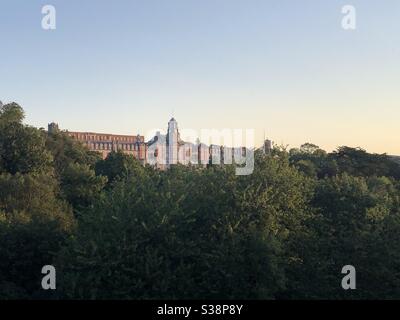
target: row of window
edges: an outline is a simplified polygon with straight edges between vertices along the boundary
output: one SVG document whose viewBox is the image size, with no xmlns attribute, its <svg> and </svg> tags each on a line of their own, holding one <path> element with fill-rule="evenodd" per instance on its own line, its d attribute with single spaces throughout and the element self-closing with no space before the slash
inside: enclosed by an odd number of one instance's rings
<svg viewBox="0 0 400 320">
<path fill-rule="evenodd" d="M 115 141 L 132 142 L 136 142 L 138 138 L 134 137 L 113 136 L 105 135 L 93 135 L 79 134 L 75 134 L 72 136 L 79 140 L 88 140 L 107 141 L 113 140 Z"/>
<path fill-rule="evenodd" d="M 112 150 L 113 148 L 113 144 L 111 143 L 93 143 L 87 142 L 88 147 L 93 150 Z M 135 144 L 119 144 L 114 146 L 119 150 L 123 150 L 132 151 L 139 150 L 139 147 Z"/>
</svg>

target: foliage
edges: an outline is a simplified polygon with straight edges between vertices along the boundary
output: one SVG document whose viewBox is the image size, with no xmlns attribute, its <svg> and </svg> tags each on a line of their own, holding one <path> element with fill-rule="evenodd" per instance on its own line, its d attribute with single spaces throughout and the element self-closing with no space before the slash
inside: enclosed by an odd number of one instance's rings
<svg viewBox="0 0 400 320">
<path fill-rule="evenodd" d="M 90 206 L 101 196 L 101 192 L 107 181 L 106 177 L 96 175 L 94 170 L 89 167 L 88 165 L 76 163 L 70 163 L 67 168 L 64 169 L 62 174 L 60 186 L 65 198 L 74 208 L 78 212 L 86 207 Z"/>
<path fill-rule="evenodd" d="M 56 188 L 55 181 L 50 177 L 46 175 L 19 174 L 13 175 L 7 173 L 0 176 L 0 298 L 11 298 L 9 299 L 34 297 L 41 294 L 40 285 L 41 275 L 40 271 L 43 266 L 52 263 L 55 254 L 58 250 L 73 226 L 74 222 L 68 205 L 56 198 Z"/>
<path fill-rule="evenodd" d="M 98 161 L 95 166 L 96 174 L 104 176 L 108 178 L 109 185 L 110 185 L 117 180 L 123 179 L 127 177 L 139 167 L 141 166 L 139 162 L 135 160 L 133 156 L 127 155 L 120 150 L 117 152 L 113 151 L 109 153 L 106 159 Z"/>
<path fill-rule="evenodd" d="M 164 172 L 157 172 L 149 168 L 143 168 L 131 174 L 126 180 L 119 181 L 107 194 L 104 200 L 84 214 L 76 236 L 61 253 L 59 264 L 64 266 L 62 284 L 67 297 L 106 299 L 111 298 L 228 298 L 273 298 L 276 293 L 284 288 L 285 278 L 282 266 L 284 256 L 282 252 L 290 231 L 298 227 L 306 206 L 302 198 L 304 194 L 304 178 L 286 164 L 280 164 L 278 159 L 259 159 L 265 163 L 263 169 L 265 179 L 241 181 L 235 174 L 232 167 L 211 167 L 206 170 L 178 166 Z"/>
<path fill-rule="evenodd" d="M 254 172 L 247 176 L 235 176 L 235 166 L 174 166 L 165 171 L 142 165 L 132 157 L 119 152 L 111 152 L 106 159 L 70 138 L 66 132 L 46 132 L 23 124 L 24 112 L 19 105 L 13 103 L 0 106 L 0 299 L 64 298 L 69 299 L 353 299 L 400 299 L 400 164 L 391 156 L 366 153 L 363 149 L 342 146 L 330 154 L 309 142 L 288 152 L 285 147 L 274 148 L 269 154 L 256 151 Z M 41 268 L 48 264 L 56 265 L 58 289 L 54 292 L 40 290 Z M 346 265 L 354 265 L 357 272 L 357 290 L 343 290 L 341 286 L 341 268 Z"/>
<path fill-rule="evenodd" d="M 45 146 L 45 138 L 40 131 L 35 128 L 23 125 L 22 123 L 23 117 L 23 111 L 19 105 L 14 103 L 4 105 L 0 110 L 0 172 L 9 172 L 13 174 L 18 173 L 43 173 L 51 170 L 52 157 Z"/>
</svg>

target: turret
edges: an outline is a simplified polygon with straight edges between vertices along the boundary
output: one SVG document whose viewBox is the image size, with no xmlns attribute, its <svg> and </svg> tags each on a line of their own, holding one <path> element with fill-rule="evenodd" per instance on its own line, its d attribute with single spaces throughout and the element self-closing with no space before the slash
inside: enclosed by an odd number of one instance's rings
<svg viewBox="0 0 400 320">
<path fill-rule="evenodd" d="M 48 133 L 54 133 L 59 131 L 59 127 L 57 123 L 51 122 L 53 123 L 48 124 Z"/>
</svg>

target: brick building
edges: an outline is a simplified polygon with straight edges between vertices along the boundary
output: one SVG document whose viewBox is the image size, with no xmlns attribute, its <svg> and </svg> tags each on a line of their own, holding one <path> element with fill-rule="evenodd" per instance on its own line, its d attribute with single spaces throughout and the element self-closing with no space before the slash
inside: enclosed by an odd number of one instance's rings
<svg viewBox="0 0 400 320">
<path fill-rule="evenodd" d="M 112 151 L 116 151 L 120 150 L 125 153 L 133 156 L 144 164 L 146 163 L 147 145 L 144 141 L 144 136 L 136 135 L 137 136 L 129 135 L 120 135 L 91 132 L 83 132 L 65 131 L 69 136 L 87 146 L 89 150 L 98 152 L 102 154 L 103 160 Z M 48 131 L 52 132 L 59 129 L 57 124 L 51 122 L 48 126 Z"/>
<path fill-rule="evenodd" d="M 234 148 L 230 148 L 218 145 L 212 145 L 208 146 L 198 141 L 196 144 L 183 141 L 180 137 L 177 121 L 173 117 L 168 123 L 168 127 L 167 134 L 164 135 L 159 132 L 151 139 L 145 143 L 144 136 L 136 135 L 119 135 L 102 133 L 65 131 L 69 136 L 87 146 L 89 150 L 101 153 L 104 160 L 111 151 L 121 151 L 126 154 L 131 155 L 137 159 L 143 164 L 149 164 L 161 169 L 165 169 L 175 164 L 194 164 L 204 166 L 210 163 L 217 164 L 232 164 L 237 159 L 243 158 L 246 154 L 246 148 L 242 147 Z M 56 123 L 50 123 L 48 126 L 48 133 L 60 130 Z"/>
</svg>

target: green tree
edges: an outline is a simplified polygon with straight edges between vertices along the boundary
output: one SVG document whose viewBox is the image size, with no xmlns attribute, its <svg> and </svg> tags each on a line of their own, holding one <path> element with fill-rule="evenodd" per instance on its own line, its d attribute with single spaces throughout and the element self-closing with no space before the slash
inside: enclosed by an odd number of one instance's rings
<svg viewBox="0 0 400 320">
<path fill-rule="evenodd" d="M 299 269 L 293 273 L 292 292 L 296 298 L 318 299 L 378 299 L 400 297 L 399 285 L 400 276 L 398 271 L 400 267 L 398 233 L 399 224 L 398 193 L 387 178 L 368 180 L 362 177 L 351 177 L 347 173 L 333 178 L 321 180 L 317 186 L 313 202 L 314 207 L 318 210 L 318 214 L 308 222 L 307 234 L 303 239 L 305 249 L 301 256 L 302 264 L 298 265 Z M 341 270 L 344 265 L 353 265 L 357 271 L 357 290 L 343 291 L 340 282 L 342 277 Z"/>
<path fill-rule="evenodd" d="M 343 146 L 341 146 L 329 156 L 337 162 L 340 172 L 345 172 L 351 175 L 368 177 L 371 176 L 384 176 L 393 177 L 400 180 L 400 165 L 391 158 L 385 154 L 371 154 L 360 148 L 354 148 Z"/>
<path fill-rule="evenodd" d="M 117 152 L 113 151 L 108 154 L 107 158 L 96 163 L 95 168 L 96 174 L 106 176 L 110 185 L 115 181 L 121 179 L 128 177 L 131 173 L 136 171 L 141 166 L 140 162 L 136 160 L 133 156 L 125 154 L 121 151 Z"/>
<path fill-rule="evenodd" d="M 54 158 L 54 167 L 56 176 L 60 182 L 61 196 L 69 202 L 73 206 L 75 214 L 79 215 L 83 208 L 91 205 L 101 196 L 101 192 L 107 181 L 107 177 L 96 176 L 94 169 L 95 165 L 101 158 L 99 153 L 91 151 L 79 142 L 75 141 L 64 132 L 49 132 L 47 136 L 46 145 L 47 149 L 51 152 Z"/>
<path fill-rule="evenodd" d="M 89 165 L 74 163 L 70 163 L 68 167 L 63 170 L 61 181 L 61 190 L 67 201 L 75 208 L 76 212 L 80 211 L 84 208 L 93 205 L 94 202 L 99 199 L 102 190 L 107 182 L 107 178 L 102 176 L 96 176 L 95 171 L 88 166 Z"/>
<path fill-rule="evenodd" d="M 0 110 L 0 172 L 8 172 L 14 174 L 18 172 L 23 173 L 42 173 L 51 171 L 52 159 L 51 155 L 46 149 L 45 142 L 45 138 L 40 130 L 22 124 L 24 113 L 19 105 L 12 103 L 3 106 Z"/>
<path fill-rule="evenodd" d="M 54 160 L 54 165 L 57 176 L 61 178 L 65 169 L 69 167 L 72 164 L 88 165 L 93 170 L 96 163 L 101 159 L 101 155 L 97 152 L 91 151 L 85 146 L 78 141 L 73 139 L 65 132 L 59 131 L 54 132 L 49 132 L 47 135 L 46 144 L 46 148 L 52 153 Z"/>
<path fill-rule="evenodd" d="M 258 156 L 257 174 L 247 177 L 237 177 L 233 166 L 211 166 L 205 170 L 193 167 L 173 166 L 169 171 L 159 171 L 148 168 L 139 167 L 125 179 L 117 180 L 104 198 L 82 216 L 77 233 L 59 256 L 58 264 L 62 266 L 62 289 L 68 298 L 106 299 L 111 298 L 149 299 L 160 298 L 251 298 L 258 299 L 275 297 L 285 288 L 285 260 L 295 254 L 291 249 L 293 236 L 302 226 L 302 222 L 309 214 L 307 208 L 308 181 L 284 160 Z"/>
<path fill-rule="evenodd" d="M 42 266 L 54 263 L 54 256 L 72 228 L 74 224 L 69 206 L 56 198 L 57 186 L 55 180 L 47 175 L 19 174 L 15 175 L 5 174 L 0 175 L 0 298 L 13 299 L 43 297 L 40 282 L 42 276 L 41 271 Z"/>
<path fill-rule="evenodd" d="M 6 105 L 0 104 L 0 124 L 5 123 L 21 123 L 25 117 L 23 109 L 17 103 L 13 102 L 14 103 L 4 104 Z"/>
</svg>

